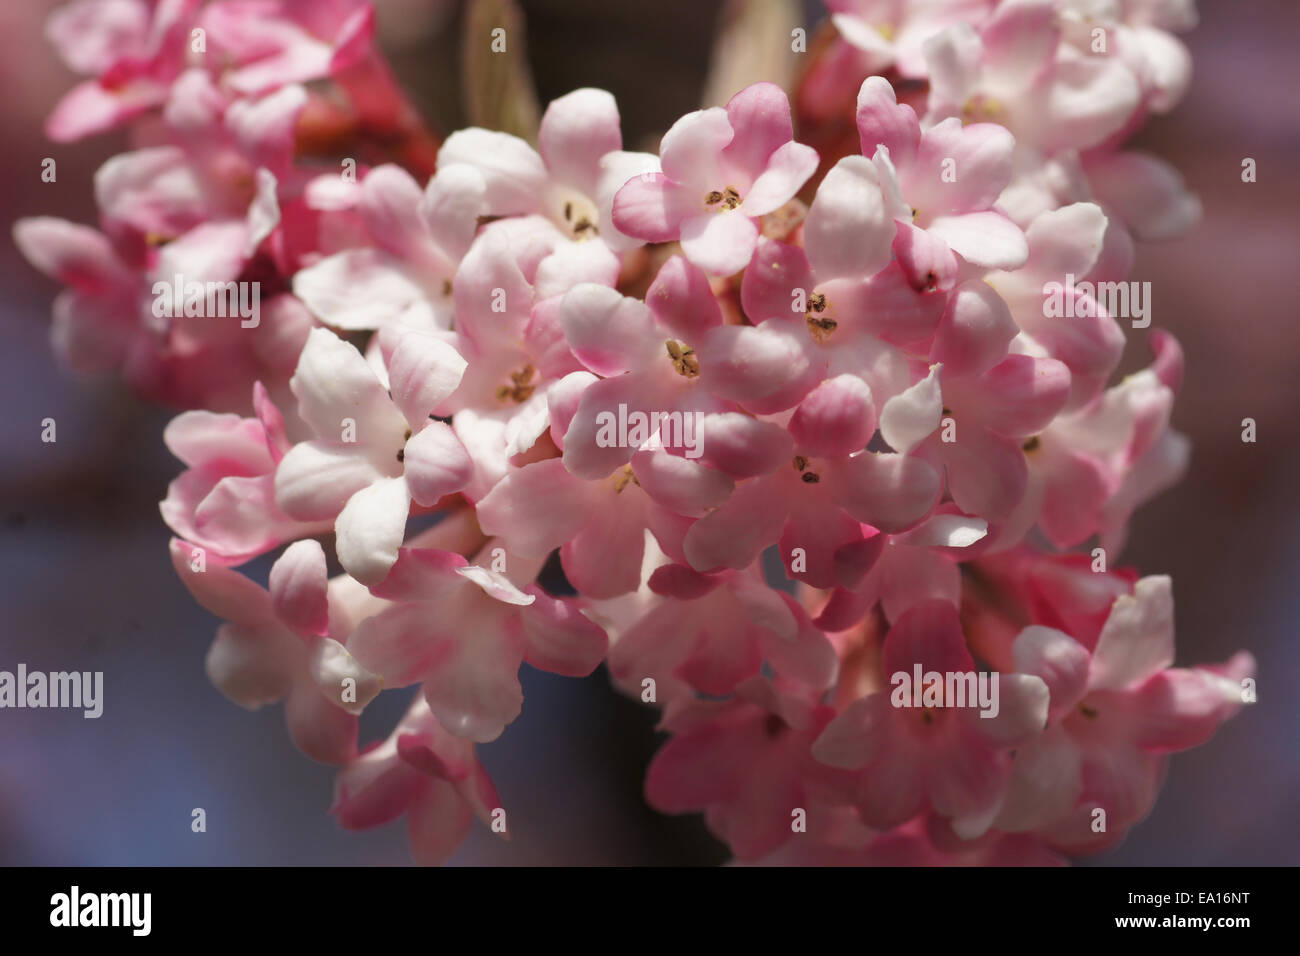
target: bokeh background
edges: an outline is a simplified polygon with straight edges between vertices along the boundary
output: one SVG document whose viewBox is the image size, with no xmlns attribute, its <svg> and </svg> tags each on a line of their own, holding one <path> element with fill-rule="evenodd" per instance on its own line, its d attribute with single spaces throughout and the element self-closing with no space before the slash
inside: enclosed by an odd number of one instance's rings
<svg viewBox="0 0 1300 956">
<path fill-rule="evenodd" d="M 279 707 L 249 714 L 228 703 L 205 679 L 202 661 L 217 622 L 193 602 L 171 570 L 157 504 L 179 467 L 160 442 L 168 412 L 138 403 L 110 381 L 75 380 L 56 366 L 48 345 L 48 308 L 57 288 L 27 266 L 7 239 L 14 219 L 40 213 L 93 221 L 91 176 L 124 143 L 112 136 L 56 148 L 41 134 L 42 119 L 73 80 L 44 41 L 41 26 L 53 0 L 10 0 L 0 5 L 0 88 L 4 89 L 0 191 L 0 323 L 0 667 L 105 672 L 105 715 L 92 721 L 73 711 L 0 710 L 0 863 L 49 865 L 266 864 L 408 864 L 404 825 L 347 834 L 328 817 L 333 772 L 300 756 L 288 741 Z M 1300 8 L 1294 0 L 1200 0 L 1201 25 L 1188 36 L 1196 77 L 1180 109 L 1153 122 L 1137 143 L 1174 161 L 1205 205 L 1203 224 L 1184 240 L 1140 248 L 1135 278 L 1154 285 L 1154 324 L 1176 333 L 1187 353 L 1187 374 L 1173 420 L 1195 443 L 1186 480 L 1138 512 L 1123 562 L 1175 578 L 1179 665 L 1222 660 L 1243 646 L 1258 657 L 1259 700 L 1200 749 L 1176 756 L 1153 814 L 1096 865 L 1300 864 L 1300 648 L 1295 623 L 1300 616 L 1300 283 L 1300 59 L 1294 55 Z M 509 810 L 513 840 L 506 844 L 477 826 L 453 864 L 705 864 L 728 857 L 695 817 L 660 817 L 641 801 L 642 769 L 658 744 L 651 711 L 612 693 L 602 672 L 579 682 L 524 669 L 526 708 L 506 735 L 480 750 Z M 650 144 L 677 116 L 699 106 L 720 0 L 523 0 L 531 58 L 542 103 L 581 85 L 603 86 L 619 98 L 627 144 Z M 447 130 L 459 123 L 458 6 L 449 0 L 378 0 L 381 34 L 403 82 L 428 118 Z M 391 693 L 363 719 L 363 739 L 382 737 L 404 707 Z M 58 183 L 39 181 L 45 156 L 58 159 Z M 40 442 L 40 421 L 57 419 L 58 443 Z M 1258 183 L 1240 182 L 1244 157 L 1257 159 Z M 1259 423 L 1256 444 L 1240 441 L 1245 416 Z M 207 833 L 191 833 L 191 810 L 206 810 Z M 1144 345 L 1134 339 L 1127 365 L 1145 363 Z M 824 14 L 809 2 L 809 27 Z"/>
</svg>

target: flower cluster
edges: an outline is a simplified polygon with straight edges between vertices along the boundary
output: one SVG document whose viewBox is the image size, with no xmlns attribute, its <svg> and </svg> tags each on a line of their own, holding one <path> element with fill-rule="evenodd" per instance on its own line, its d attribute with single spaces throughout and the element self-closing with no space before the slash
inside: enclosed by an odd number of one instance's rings
<svg viewBox="0 0 1300 956">
<path fill-rule="evenodd" d="M 52 18 L 49 35 L 85 80 L 50 117 L 50 136 L 65 140 L 128 123 L 141 147 L 107 162 L 96 177 L 100 230 L 46 218 L 20 222 L 15 237 L 32 263 L 68 285 L 55 304 L 54 346 L 73 368 L 114 369 L 142 396 L 184 408 L 163 437 L 185 467 L 162 504 L 178 576 L 223 623 L 207 659 L 210 677 L 229 698 L 250 708 L 283 699 L 292 739 L 307 756 L 340 767 L 334 812 L 344 827 L 367 827 L 405 816 L 419 861 L 446 859 L 476 818 L 498 832 L 509 824 L 475 752 L 521 714 L 520 664 L 579 677 L 605 663 L 617 686 L 660 709 L 669 740 L 648 769 L 646 798 L 662 812 L 700 812 L 741 861 L 840 863 L 1039 863 L 1106 849 L 1152 808 L 1167 754 L 1202 742 L 1243 704 L 1249 654 L 1215 667 L 1174 668 L 1171 581 L 1114 567 L 1132 510 L 1180 476 L 1188 447 L 1168 423 L 1183 371 L 1178 343 L 1156 328 L 1150 367 L 1113 383 L 1125 344 L 1134 241 L 1173 235 L 1196 220 L 1198 206 L 1166 163 L 1123 146 L 1149 113 L 1171 109 L 1187 84 L 1188 55 L 1172 34 L 1195 17 L 1183 0 L 833 0 L 834 39 L 821 47 L 795 98 L 767 82 L 677 120 L 653 154 L 625 151 L 614 97 L 582 88 L 549 104 L 534 141 L 476 127 L 449 135 L 435 153 L 374 52 L 365 2 L 81 0 Z M 157 305 L 174 276 L 178 285 L 255 286 L 265 306 L 251 322 Z M 359 748 L 356 716 L 383 690 L 415 685 L 414 704 L 385 742 Z M 796 141 L 844 105 L 856 135 L 843 155 Z M 235 568 L 278 550 L 265 588 Z M 554 555 L 571 589 L 551 594 L 537 578 Z M 1052 286 L 1069 297 L 1067 318 L 1045 304 Z"/>
</svg>

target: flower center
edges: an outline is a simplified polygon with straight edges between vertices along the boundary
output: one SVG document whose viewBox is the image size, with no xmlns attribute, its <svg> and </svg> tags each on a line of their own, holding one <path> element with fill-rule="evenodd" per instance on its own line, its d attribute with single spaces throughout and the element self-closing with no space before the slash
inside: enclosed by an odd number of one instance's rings
<svg viewBox="0 0 1300 956">
<path fill-rule="evenodd" d="M 634 483 L 639 487 L 639 482 L 634 473 L 631 465 L 626 465 L 614 472 L 611 477 L 615 493 L 621 493 L 627 486 L 629 482 Z"/>
<path fill-rule="evenodd" d="M 833 331 L 837 328 L 838 324 L 835 320 L 823 315 L 828 308 L 828 304 L 825 294 L 819 292 L 811 295 L 809 299 L 809 309 L 806 315 L 806 324 L 810 334 L 815 341 L 821 343 L 827 341 Z"/>
<path fill-rule="evenodd" d="M 800 480 L 805 483 L 810 484 L 814 484 L 820 482 L 820 476 L 818 473 L 808 470 L 809 463 L 807 457 L 800 455 L 796 455 L 792 460 L 792 464 L 795 470 L 800 473 Z"/>
<path fill-rule="evenodd" d="M 564 203 L 563 210 L 563 215 L 565 226 L 574 240 L 580 241 L 590 238 L 599 234 L 594 207 L 588 208 L 590 204 L 580 200 L 569 200 Z"/>
<path fill-rule="evenodd" d="M 966 101 L 962 109 L 962 117 L 963 125 L 977 122 L 996 121 L 1005 114 L 1005 108 L 999 100 L 980 94 L 976 94 Z"/>
<path fill-rule="evenodd" d="M 674 340 L 667 340 L 666 349 L 675 370 L 684 377 L 691 378 L 698 376 L 700 371 L 699 363 L 693 349 Z"/>
<path fill-rule="evenodd" d="M 734 210 L 742 204 L 743 200 L 740 193 L 735 187 L 728 185 L 723 191 L 714 190 L 709 192 L 704 199 L 707 207 L 717 207 L 717 211 Z"/>
<path fill-rule="evenodd" d="M 535 376 L 535 368 L 529 363 L 519 370 L 510 373 L 511 384 L 498 386 L 495 393 L 498 400 L 504 402 L 508 401 L 518 404 L 525 402 L 532 396 L 536 386 L 533 380 Z"/>
</svg>

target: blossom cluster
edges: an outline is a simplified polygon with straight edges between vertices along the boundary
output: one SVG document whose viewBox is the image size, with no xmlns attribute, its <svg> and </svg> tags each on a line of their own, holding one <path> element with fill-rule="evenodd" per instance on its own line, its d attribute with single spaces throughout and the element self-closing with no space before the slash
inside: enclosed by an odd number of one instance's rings
<svg viewBox="0 0 1300 956">
<path fill-rule="evenodd" d="M 1195 22 L 1191 0 L 831 0 L 833 30 L 794 95 L 763 81 L 673 123 L 655 154 L 626 151 L 614 97 L 582 88 L 548 104 L 534 140 L 474 127 L 433 146 L 374 51 L 372 12 L 363 0 L 82 0 L 54 14 L 48 36 L 85 80 L 55 109 L 47 131 L 61 141 L 125 125 L 137 147 L 106 162 L 94 179 L 100 229 L 42 217 L 19 223 L 15 239 L 33 264 L 66 284 L 54 307 L 53 345 L 71 368 L 116 371 L 140 396 L 184 409 L 162 436 L 184 467 L 161 504 L 177 575 L 222 622 L 206 663 L 216 687 L 247 708 L 283 700 L 291 738 L 307 756 L 339 767 L 333 813 L 346 828 L 406 819 L 417 860 L 446 859 L 475 821 L 508 833 L 502 802 L 475 755 L 521 715 L 520 664 L 579 678 L 604 665 L 620 689 L 659 708 L 668 740 L 647 771 L 646 799 L 662 812 L 699 812 L 739 860 L 794 863 L 1043 863 L 1110 848 L 1152 808 L 1168 754 L 1200 743 L 1241 707 L 1253 660 L 1176 669 L 1171 581 L 1115 566 L 1133 510 L 1181 475 L 1188 444 L 1168 423 L 1183 372 L 1179 345 L 1156 325 L 1149 367 L 1114 382 L 1130 322 L 1095 290 L 1130 280 L 1136 242 L 1179 234 L 1200 211 L 1171 165 L 1124 146 L 1149 115 L 1173 108 L 1188 84 L 1189 56 L 1174 34 Z M 256 322 L 154 309 L 157 282 L 256 283 L 263 306 Z M 359 745 L 356 718 L 385 689 L 419 686 L 408 714 L 383 743 Z M 815 148 L 794 137 L 835 117 L 855 130 L 850 149 Z M 997 698 L 982 710 L 946 699 L 977 677 Z M 555 555 L 569 588 L 552 594 L 537 579 Z M 265 586 L 237 568 L 276 553 Z M 1048 285 L 1071 296 L 1067 318 L 1043 304 Z"/>
</svg>

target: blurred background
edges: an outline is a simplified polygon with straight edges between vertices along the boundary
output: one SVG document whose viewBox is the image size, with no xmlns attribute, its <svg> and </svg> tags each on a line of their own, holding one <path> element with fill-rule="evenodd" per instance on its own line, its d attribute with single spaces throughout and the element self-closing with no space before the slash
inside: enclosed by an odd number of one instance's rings
<svg viewBox="0 0 1300 956">
<path fill-rule="evenodd" d="M 93 222 L 92 173 L 125 144 L 112 135 L 56 148 L 40 132 L 43 119 L 72 81 L 41 32 L 52 0 L 0 4 L 0 84 L 3 88 L 0 268 L 6 278 L 0 308 L 0 669 L 104 671 L 106 704 L 100 720 L 85 720 L 79 711 L 0 710 L 0 863 L 50 865 L 333 864 L 409 864 L 403 823 L 361 833 L 344 833 L 328 814 L 334 773 L 293 750 L 278 706 L 250 714 L 227 702 L 206 680 L 202 662 L 217 621 L 195 604 L 171 570 L 158 503 L 179 468 L 160 441 L 169 412 L 138 403 L 113 383 L 74 379 L 56 366 L 48 342 L 48 315 L 57 286 L 27 266 L 8 239 L 14 219 L 39 213 Z M 1153 815 L 1094 865 L 1300 865 L 1300 696 L 1293 687 L 1300 674 L 1300 547 L 1300 321 L 1296 263 L 1300 255 L 1300 59 L 1294 55 L 1300 8 L 1294 0 L 1200 0 L 1201 25 L 1185 37 L 1196 64 L 1191 90 L 1173 115 L 1155 119 L 1136 144 L 1172 160 L 1204 203 L 1204 221 L 1182 241 L 1140 247 L 1134 279 L 1153 283 L 1155 324 L 1175 333 L 1186 350 L 1187 372 L 1173 422 L 1193 439 L 1193 461 L 1185 481 L 1138 512 L 1122 562 L 1175 579 L 1178 665 L 1218 661 L 1245 647 L 1258 658 L 1259 700 L 1199 749 L 1175 756 Z M 511 815 L 511 843 L 475 827 L 453 864 L 707 864 L 729 856 L 695 817 L 667 818 L 646 808 L 640 794 L 644 767 L 658 745 L 651 711 L 612 692 L 602 671 L 581 682 L 525 669 L 523 715 L 499 741 L 479 749 Z M 627 148 L 651 147 L 673 119 L 698 106 L 722 4 L 717 0 L 658 0 L 651 6 L 602 0 L 524 0 L 528 49 L 542 103 L 579 86 L 603 86 L 619 99 Z M 446 0 L 377 0 L 381 36 L 404 86 L 431 122 L 445 132 L 460 124 L 458 5 Z M 400 694 L 387 694 L 362 720 L 362 740 L 384 736 L 405 707 Z M 58 182 L 40 182 L 41 159 L 58 157 Z M 57 420 L 58 443 L 41 443 L 41 419 Z M 1144 344 L 1133 339 L 1125 367 L 1146 364 Z M 1258 161 L 1258 183 L 1240 182 L 1245 157 Z M 1245 416 L 1259 424 L 1256 444 L 1240 441 Z M 191 833 L 191 810 L 206 811 L 207 833 Z M 808 3 L 809 34 L 825 12 Z"/>
</svg>

